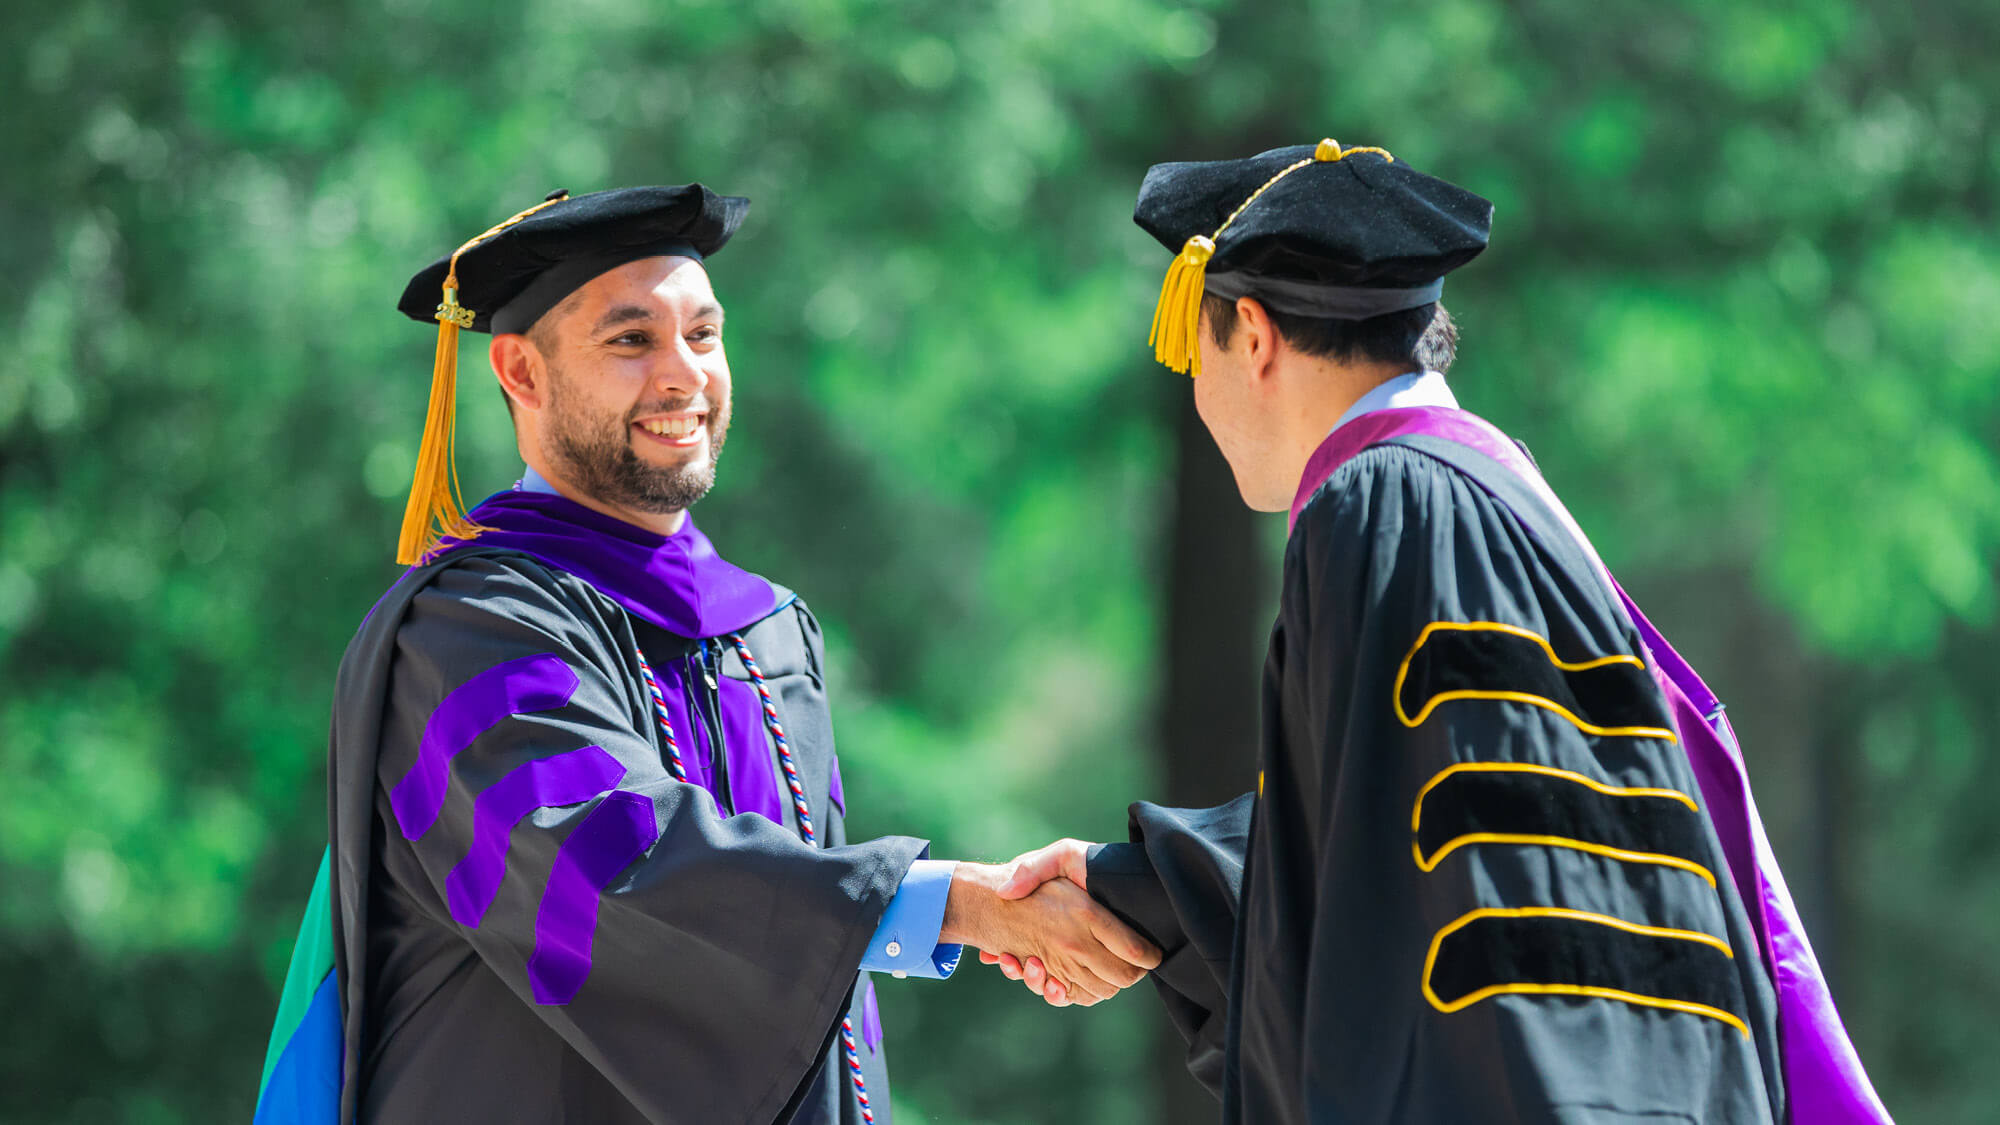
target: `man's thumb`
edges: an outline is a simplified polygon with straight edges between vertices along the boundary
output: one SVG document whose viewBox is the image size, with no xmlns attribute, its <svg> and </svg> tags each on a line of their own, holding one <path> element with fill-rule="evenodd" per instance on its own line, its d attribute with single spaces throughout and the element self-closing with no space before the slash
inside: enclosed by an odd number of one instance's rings
<svg viewBox="0 0 2000 1125">
<path fill-rule="evenodd" d="M 1043 852 L 1027 853 L 1013 861 L 1011 872 L 1001 885 L 998 892 L 1000 898 L 1007 900 L 1023 898 L 1031 894 L 1045 882 L 1058 874 L 1056 863 Z"/>
</svg>

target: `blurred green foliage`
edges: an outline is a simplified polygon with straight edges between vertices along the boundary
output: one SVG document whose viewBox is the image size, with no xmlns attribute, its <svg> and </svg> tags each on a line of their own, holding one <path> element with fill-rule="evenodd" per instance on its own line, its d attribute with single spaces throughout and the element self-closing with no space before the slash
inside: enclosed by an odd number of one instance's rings
<svg viewBox="0 0 2000 1125">
<path fill-rule="evenodd" d="M 2000 539 L 2000 233 L 2000 9 L 1986 0 L 1433 0 L 1390 6 L 1351 0 L 981 0 L 943 5 L 867 0 L 342 0 L 321 4 L 76 0 L 0 12 L 5 301 L 0 341 L 0 856 L 0 1118 L 26 1124 L 246 1119 L 279 977 L 324 834 L 323 735 L 333 668 L 353 627 L 391 577 L 394 534 L 421 424 L 433 334 L 392 311 L 410 271 L 549 190 L 698 179 L 756 200 L 750 223 L 712 270 L 729 312 L 739 420 L 719 487 L 697 516 L 733 559 L 801 589 L 830 627 L 839 728 L 859 831 L 928 834 L 941 854 L 999 858 L 1059 834 L 1113 836 L 1156 774 L 1146 719 L 1156 701 L 1161 530 L 1174 471 L 1170 411 L 1185 386 L 1150 363 L 1143 335 L 1165 255 L 1127 221 L 1144 166 L 1334 137 L 1375 145 L 1496 199 L 1495 246 L 1451 285 L 1466 341 L 1453 378 L 1466 402 L 1526 438 L 1607 556 L 1736 702 L 1762 796 L 1857 1037 L 1891 1108 L 1910 1121 L 1976 1123 L 1999 1101 L 2000 977 L 1982 955 L 2000 940 L 2000 828 L 1982 799 L 2000 779 L 2000 644 L 1991 630 Z M 899 1112 L 943 1122 L 1153 1121 L 1152 999 L 1052 1013 L 975 966 L 950 983 L 885 987 Z M 467 348 L 460 475 L 479 495 L 516 475 L 506 415 Z"/>
</svg>

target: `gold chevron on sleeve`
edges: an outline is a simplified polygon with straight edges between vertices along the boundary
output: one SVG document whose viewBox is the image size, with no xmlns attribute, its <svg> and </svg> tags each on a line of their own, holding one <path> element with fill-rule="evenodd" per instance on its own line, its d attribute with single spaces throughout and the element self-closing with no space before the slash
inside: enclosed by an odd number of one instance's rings
<svg viewBox="0 0 2000 1125">
<path fill-rule="evenodd" d="M 1422 979 L 1423 996 L 1439 1013 L 1455 1013 L 1492 998 L 1509 995 L 1591 997 L 1719 1020 L 1748 1038 L 1750 1034 L 1739 998 L 1731 992 L 1733 951 L 1725 940 L 1699 931 L 1645 925 L 1597 913 L 1552 907 L 1483 908 L 1466 913 L 1438 930 L 1429 947 Z"/>
<path fill-rule="evenodd" d="M 1717 876 L 1702 861 L 1706 856 L 1698 806 L 1692 796 L 1673 788 L 1613 786 L 1576 772 L 1533 763 L 1505 762 L 1467 762 L 1451 765 L 1428 780 L 1416 796 L 1411 818 L 1412 852 L 1418 867 L 1428 873 L 1460 848 L 1482 845 L 1540 846 L 1572 849 L 1630 863 L 1661 865 L 1692 872 L 1715 888 Z"/>
<path fill-rule="evenodd" d="M 1547 639 L 1523 627 L 1488 621 L 1461 622 L 1439 621 L 1426 625 L 1399 666 L 1392 700 L 1397 718 L 1408 728 L 1421 727 L 1442 704 L 1472 700 L 1522 703 L 1549 710 L 1590 736 L 1677 739 L 1658 691 L 1641 659 L 1623 654 L 1576 661 L 1560 659 Z"/>
</svg>

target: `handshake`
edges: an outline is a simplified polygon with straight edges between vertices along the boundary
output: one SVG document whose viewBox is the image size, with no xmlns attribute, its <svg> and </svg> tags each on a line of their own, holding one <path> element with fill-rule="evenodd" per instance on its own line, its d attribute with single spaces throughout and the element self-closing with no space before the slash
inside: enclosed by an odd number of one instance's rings
<svg viewBox="0 0 2000 1125">
<path fill-rule="evenodd" d="M 1093 1005 L 1136 983 L 1161 962 L 1161 951 L 1093 900 L 1085 890 L 1087 843 L 1066 838 L 1002 864 L 959 863 L 953 875 L 939 941 L 978 947 L 982 963 L 998 965 L 1007 978 L 1020 981 L 1053 1006 Z"/>
</svg>

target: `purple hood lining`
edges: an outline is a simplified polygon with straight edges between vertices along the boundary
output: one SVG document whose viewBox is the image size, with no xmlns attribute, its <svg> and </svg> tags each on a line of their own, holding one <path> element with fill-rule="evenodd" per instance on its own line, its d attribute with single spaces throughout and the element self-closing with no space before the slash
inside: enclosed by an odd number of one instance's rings
<svg viewBox="0 0 2000 1125">
<path fill-rule="evenodd" d="M 493 494 L 467 514 L 470 520 L 486 529 L 472 540 L 446 539 L 425 559 L 427 563 L 466 545 L 514 550 L 584 580 L 635 615 L 683 638 L 707 638 L 740 631 L 776 612 L 792 599 L 771 583 L 724 560 L 689 515 L 676 533 L 664 537 L 598 512 L 556 494 L 515 490 Z"/>
</svg>

